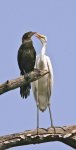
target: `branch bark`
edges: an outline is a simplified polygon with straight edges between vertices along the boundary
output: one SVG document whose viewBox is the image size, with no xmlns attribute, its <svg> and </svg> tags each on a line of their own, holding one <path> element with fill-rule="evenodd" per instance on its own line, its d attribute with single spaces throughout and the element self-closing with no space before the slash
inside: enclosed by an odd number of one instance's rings
<svg viewBox="0 0 76 150">
<path fill-rule="evenodd" d="M 33 70 L 35 71 L 29 73 L 24 76 L 20 76 L 20 77 L 9 81 L 8 79 L 5 83 L 1 84 L 0 85 L 0 95 L 8 91 L 13 90 L 25 84 L 29 84 L 27 83 L 32 82 L 36 80 L 37 80 L 48 73 L 49 73 L 49 72 L 45 70 L 46 71 L 41 71 L 37 69 Z"/>
<path fill-rule="evenodd" d="M 0 150 L 3 150 L 8 149 L 12 147 L 19 146 L 23 145 L 36 144 L 47 142 L 58 141 L 62 142 L 70 146 L 75 149 L 76 149 L 76 125 L 72 125 L 74 126 L 67 126 L 59 127 L 55 127 L 55 131 L 55 133 L 53 128 L 50 128 L 46 129 L 42 128 L 38 130 L 38 136 L 37 134 L 37 130 L 35 129 L 36 130 L 31 130 L 25 131 L 21 133 L 17 133 L 4 136 L 0 137 Z"/>
</svg>

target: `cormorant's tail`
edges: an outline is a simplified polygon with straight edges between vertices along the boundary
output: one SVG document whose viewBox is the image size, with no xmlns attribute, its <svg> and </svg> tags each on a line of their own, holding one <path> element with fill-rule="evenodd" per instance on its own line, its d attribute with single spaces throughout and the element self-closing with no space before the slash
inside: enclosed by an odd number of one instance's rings
<svg viewBox="0 0 76 150">
<path fill-rule="evenodd" d="M 21 87 L 20 88 L 20 94 L 22 98 L 27 98 L 30 94 L 31 84 L 27 84 L 29 85 L 25 85 Z"/>
</svg>

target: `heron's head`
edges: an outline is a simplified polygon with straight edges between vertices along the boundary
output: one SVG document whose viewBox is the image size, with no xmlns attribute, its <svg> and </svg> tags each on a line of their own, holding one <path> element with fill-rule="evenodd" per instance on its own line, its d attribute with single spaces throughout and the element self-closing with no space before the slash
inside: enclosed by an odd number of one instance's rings
<svg viewBox="0 0 76 150">
<path fill-rule="evenodd" d="M 26 40 L 32 39 L 30 38 L 35 34 L 37 33 L 35 32 L 29 31 L 31 32 L 26 32 L 22 37 L 22 43 Z"/>
<path fill-rule="evenodd" d="M 35 33 L 35 36 L 40 40 L 42 44 L 47 44 L 47 37 L 41 34 L 37 33 Z"/>
</svg>

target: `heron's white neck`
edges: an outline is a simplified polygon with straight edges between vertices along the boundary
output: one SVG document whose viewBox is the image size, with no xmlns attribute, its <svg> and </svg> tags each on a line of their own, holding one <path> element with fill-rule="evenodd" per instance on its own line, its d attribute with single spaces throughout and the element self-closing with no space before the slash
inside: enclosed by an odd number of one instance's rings
<svg viewBox="0 0 76 150">
<path fill-rule="evenodd" d="M 40 58 L 43 59 L 44 54 L 45 56 L 46 49 L 46 45 L 48 44 L 44 43 L 42 48 L 41 51 Z"/>
</svg>

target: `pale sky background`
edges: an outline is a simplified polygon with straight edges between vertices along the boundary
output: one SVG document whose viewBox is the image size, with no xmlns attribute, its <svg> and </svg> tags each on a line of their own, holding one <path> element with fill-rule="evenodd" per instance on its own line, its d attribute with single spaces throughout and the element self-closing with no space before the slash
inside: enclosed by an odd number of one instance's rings
<svg viewBox="0 0 76 150">
<path fill-rule="evenodd" d="M 52 104 L 51 106 L 54 124 L 56 126 L 72 125 L 76 124 L 76 66 L 76 10 L 76 0 L 37 0 L 39 1 L 33 0 L 0 0 L 0 84 L 7 80 L 14 79 L 19 76 L 19 70 L 17 62 L 17 55 L 18 49 L 21 43 L 21 39 L 23 34 L 28 31 L 36 31 L 47 36 L 48 40 L 47 49 L 46 53 L 47 53 L 52 61 L 54 72 L 54 86 L 52 98 Z M 19 93 L 19 87 L 18 89 L 8 92 L 0 96 L 0 136 L 12 133 L 21 132 L 25 130 L 36 129 L 36 106 L 31 90 L 31 95 L 25 100 L 22 99 Z M 72 148 L 59 142 L 48 142 L 50 143 L 39 144 L 19 147 L 11 148 L 11 150 L 25 150 L 23 149 L 30 150 L 30 149 L 37 150 L 46 149 L 50 150 L 55 150 L 59 149 L 64 150 L 72 150 Z M 44 113 L 40 112 L 40 127 L 48 128 L 50 125 L 50 123 L 48 108 Z M 41 44 L 36 38 L 33 38 L 35 47 L 38 54 L 39 52 L 40 54 Z"/>
</svg>

